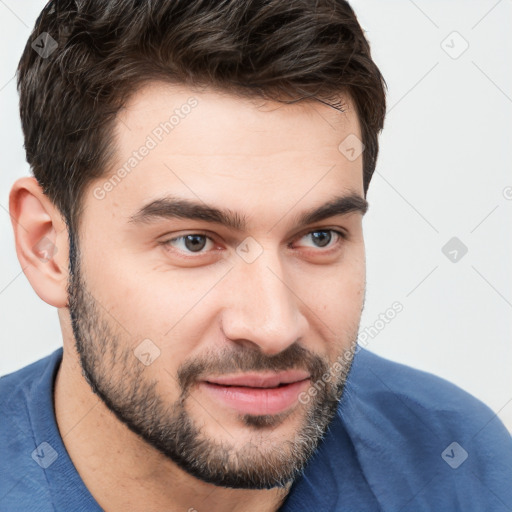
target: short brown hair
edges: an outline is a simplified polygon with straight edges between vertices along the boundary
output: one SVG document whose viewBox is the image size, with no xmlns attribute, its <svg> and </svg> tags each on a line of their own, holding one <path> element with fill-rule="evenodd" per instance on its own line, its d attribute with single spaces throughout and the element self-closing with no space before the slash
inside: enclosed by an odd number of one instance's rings
<svg viewBox="0 0 512 512">
<path fill-rule="evenodd" d="M 43 190 L 64 216 L 71 231 L 77 231 L 84 190 L 91 181 L 102 176 L 114 153 L 113 127 L 117 113 L 139 87 L 151 80 L 161 80 L 184 85 L 217 88 L 241 96 L 258 96 L 288 103 L 306 99 L 326 99 L 346 93 L 352 99 L 357 111 L 365 147 L 363 155 L 363 181 L 365 195 L 377 162 L 378 134 L 383 128 L 385 113 L 385 81 L 371 57 L 369 45 L 351 7 L 343 0 L 53 0 L 43 8 L 25 48 L 18 67 L 18 89 L 27 160 Z M 49 36 L 55 40 L 53 52 L 45 56 L 34 50 L 38 38 Z"/>
</svg>

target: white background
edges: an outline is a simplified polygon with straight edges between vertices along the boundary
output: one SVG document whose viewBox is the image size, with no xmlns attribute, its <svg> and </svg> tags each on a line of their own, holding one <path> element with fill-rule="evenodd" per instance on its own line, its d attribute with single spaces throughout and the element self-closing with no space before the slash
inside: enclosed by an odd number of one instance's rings
<svg viewBox="0 0 512 512">
<path fill-rule="evenodd" d="M 512 52 L 512 0 L 449 1 L 359 0 L 351 2 L 372 46 L 373 55 L 388 84 L 388 111 L 378 164 L 367 196 L 371 206 L 364 220 L 367 249 L 367 297 L 360 330 L 370 327 L 398 300 L 404 310 L 369 339 L 367 348 L 381 355 L 446 378 L 487 403 L 512 431 L 512 160 Z M 56 310 L 39 299 L 29 284 L 16 257 L 8 209 L 8 192 L 15 179 L 30 173 L 24 154 L 14 73 L 23 48 L 43 2 L 0 0 L 0 163 L 0 313 L 0 374 L 5 374 L 47 355 L 63 343 Z M 468 248 L 468 252 L 454 264 L 440 250 L 454 236 Z"/>
</svg>

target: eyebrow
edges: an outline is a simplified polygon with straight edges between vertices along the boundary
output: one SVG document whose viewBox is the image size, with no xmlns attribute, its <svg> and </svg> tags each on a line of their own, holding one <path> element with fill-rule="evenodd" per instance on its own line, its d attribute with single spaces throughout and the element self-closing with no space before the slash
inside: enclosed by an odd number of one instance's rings
<svg viewBox="0 0 512 512">
<path fill-rule="evenodd" d="M 136 225 L 155 222 L 161 219 L 178 219 L 200 220 L 211 223 L 217 223 L 238 231 L 246 231 L 247 217 L 231 210 L 214 207 L 201 202 L 170 196 L 166 196 L 154 200 L 140 208 L 137 212 L 130 216 L 128 222 Z M 296 219 L 296 224 L 301 227 L 339 215 L 346 215 L 350 213 L 357 212 L 364 216 L 368 208 L 368 202 L 362 197 L 354 193 L 342 196 L 336 196 L 324 204 L 310 209 L 300 214 Z"/>
</svg>

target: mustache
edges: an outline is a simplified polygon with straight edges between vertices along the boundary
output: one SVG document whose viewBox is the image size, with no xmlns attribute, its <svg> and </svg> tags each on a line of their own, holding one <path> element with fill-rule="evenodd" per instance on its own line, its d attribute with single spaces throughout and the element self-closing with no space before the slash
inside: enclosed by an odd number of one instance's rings
<svg viewBox="0 0 512 512">
<path fill-rule="evenodd" d="M 190 361 L 186 361 L 178 368 L 178 381 L 184 393 L 194 384 L 212 375 L 217 375 L 255 371 L 271 371 L 276 372 L 294 369 L 305 370 L 310 374 L 314 382 L 319 379 L 328 369 L 328 361 L 306 349 L 297 343 L 295 343 L 282 352 L 270 356 L 263 353 L 258 349 L 239 348 L 235 350 L 227 348 L 220 351 L 207 350 L 203 356 L 195 357 Z"/>
</svg>

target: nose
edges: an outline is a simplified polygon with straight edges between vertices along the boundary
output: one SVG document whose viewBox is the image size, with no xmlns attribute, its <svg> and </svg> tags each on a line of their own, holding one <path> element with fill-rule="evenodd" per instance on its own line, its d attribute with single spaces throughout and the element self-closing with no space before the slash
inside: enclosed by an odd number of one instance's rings
<svg viewBox="0 0 512 512">
<path fill-rule="evenodd" d="M 300 310 L 301 300 L 293 291 L 292 283 L 288 282 L 278 257 L 270 257 L 267 250 L 255 261 L 251 263 L 239 262 L 231 272 L 227 294 L 230 303 L 222 310 L 222 328 L 225 336 L 232 341 L 247 345 L 256 345 L 264 354 L 271 355 L 281 352 L 304 336 L 307 328 L 307 320 Z"/>
</svg>

